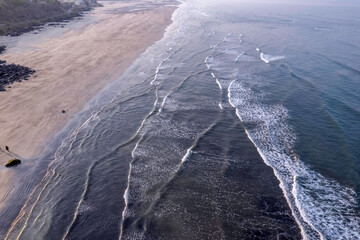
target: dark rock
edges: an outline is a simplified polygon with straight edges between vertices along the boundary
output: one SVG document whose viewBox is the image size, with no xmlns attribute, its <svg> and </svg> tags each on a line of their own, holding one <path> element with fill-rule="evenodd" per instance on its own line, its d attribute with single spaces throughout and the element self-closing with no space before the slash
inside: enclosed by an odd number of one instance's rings
<svg viewBox="0 0 360 240">
<path fill-rule="evenodd" d="M 4 52 L 6 50 L 6 46 L 0 46 L 0 54 Z"/>
<path fill-rule="evenodd" d="M 5 167 L 12 167 L 20 164 L 21 162 L 21 160 L 17 159 L 13 159 L 9 160 L 6 164 L 5 162 Z"/>
<path fill-rule="evenodd" d="M 67 112 L 64 110 L 62 110 L 63 115 L 65 113 Z"/>
<path fill-rule="evenodd" d="M 61 24 L 57 22 L 55 23 L 49 23 L 48 26 L 57 26 Z"/>
<path fill-rule="evenodd" d="M 5 91 L 5 86 L 9 85 L 17 81 L 17 82 L 21 82 L 23 80 L 28 80 L 29 76 L 35 72 L 35 71 L 27 67 L 19 66 L 21 65 L 9 64 L 0 64 L 0 91 Z"/>
</svg>

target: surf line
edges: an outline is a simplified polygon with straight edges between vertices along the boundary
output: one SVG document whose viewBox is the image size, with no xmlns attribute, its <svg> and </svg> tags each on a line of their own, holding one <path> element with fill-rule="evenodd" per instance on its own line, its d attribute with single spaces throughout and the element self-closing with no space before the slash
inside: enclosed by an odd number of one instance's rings
<svg viewBox="0 0 360 240">
<path fill-rule="evenodd" d="M 226 42 L 227 39 L 231 36 L 232 36 L 233 33 L 228 33 L 230 34 L 226 34 L 228 35 L 224 38 L 222 42 Z"/>
<path fill-rule="evenodd" d="M 37 217 L 34 219 L 33 224 L 34 226 L 40 218 L 44 211 L 42 208 L 41 210 Z M 54 186 L 50 189 L 51 191 L 48 191 L 46 197 L 50 195 L 50 192 L 55 189 L 55 188 L 60 182 L 61 181 L 56 181 L 58 182 L 55 182 Z M 60 178 L 60 175 L 58 172 L 54 178 L 54 180 L 58 180 L 56 179 Z M 41 227 L 38 228 L 41 229 L 43 229 L 41 228 L 45 225 L 45 221 L 42 221 Z"/>
<path fill-rule="evenodd" d="M 186 153 L 181 160 L 181 161 L 177 168 L 174 172 L 170 179 L 169 179 L 164 183 L 159 188 L 157 191 L 158 193 L 156 197 L 154 200 L 147 209 L 145 215 L 149 214 L 156 204 L 161 198 L 163 194 L 163 189 L 171 183 L 178 175 L 181 169 L 190 156 L 193 152 L 193 151 L 197 146 L 200 140 L 218 124 L 218 121 L 214 121 L 211 125 L 198 135 L 196 139 L 192 145 L 186 150 Z"/>
<path fill-rule="evenodd" d="M 264 163 L 273 169 L 274 174 L 280 183 L 279 185 L 287 202 L 289 207 L 296 222 L 300 229 L 302 236 L 304 240 L 308 240 L 309 238 L 307 231 L 303 223 L 308 224 L 308 222 L 304 219 L 302 219 L 301 210 L 297 207 L 295 196 L 291 196 L 289 192 L 286 189 L 285 183 L 280 175 L 280 174 L 276 168 L 272 166 L 272 165 L 266 156 L 263 152 L 257 145 L 255 141 L 247 129 L 245 127 L 245 131 L 249 140 L 253 143 L 262 159 L 263 159 Z M 235 112 L 240 121 L 244 122 L 239 111 L 236 106 L 231 100 L 231 89 L 232 85 L 236 82 L 236 78 L 235 80 L 231 81 L 227 90 L 228 92 L 228 101 L 235 110 Z M 317 236 L 322 240 L 325 238 L 323 236 L 312 224 L 308 226 L 319 235 Z"/>
<path fill-rule="evenodd" d="M 168 58 L 166 58 L 161 62 L 160 62 L 156 69 L 154 77 L 150 84 L 152 85 L 155 84 L 155 83 L 157 79 L 160 68 L 162 65 Z"/>
<path fill-rule="evenodd" d="M 122 220 L 119 239 L 123 238 L 124 230 L 124 222 L 129 203 L 128 195 L 129 196 L 131 176 L 133 164 L 136 158 L 135 153 L 139 145 L 143 141 L 144 134 L 140 134 L 142 135 L 136 143 L 131 153 L 132 160 L 129 164 L 129 170 L 127 179 L 128 183 L 127 182 L 127 187 L 123 195 L 125 204 L 124 209 L 122 213 Z M 156 115 L 158 116 L 161 112 L 165 104 L 166 99 L 174 92 L 180 88 L 183 84 L 193 76 L 209 71 L 207 70 L 202 70 L 191 74 L 187 76 L 178 84 L 169 91 L 163 99 L 161 104 L 158 110 Z M 158 92 L 160 87 L 158 86 L 155 91 L 156 98 L 151 110 L 143 120 L 141 124 L 135 134 L 134 139 L 142 130 L 147 119 L 155 113 L 156 111 L 159 100 L 159 94 Z M 200 134 L 200 137 L 210 130 L 215 124 L 213 124 L 203 133 Z M 190 150 L 188 148 L 189 156 L 192 149 L 197 145 L 198 139 L 197 140 Z M 181 165 L 187 160 L 183 158 L 181 164 L 179 168 L 180 170 Z"/>
<path fill-rule="evenodd" d="M 67 239 L 66 238 L 69 234 L 71 230 L 71 229 L 75 222 L 79 213 L 79 211 L 80 207 L 83 202 L 87 192 L 88 192 L 89 187 L 90 175 L 95 164 L 95 163 L 88 169 L 87 174 L 87 178 L 85 184 L 85 186 L 81 196 L 80 200 L 77 205 L 76 208 L 71 224 L 68 227 L 62 239 L 63 240 Z"/>
<path fill-rule="evenodd" d="M 44 183 L 45 183 L 43 187 L 40 191 L 35 201 L 32 205 L 29 212 L 28 211 L 27 216 L 24 224 L 17 237 L 19 240 L 21 236 L 25 230 L 27 226 L 32 213 L 40 199 L 43 193 L 47 187 L 50 183 L 50 180 L 55 176 L 56 170 L 59 165 L 59 164 L 53 167 L 51 165 L 56 162 L 59 158 L 59 152 L 58 154 L 59 149 L 62 149 L 65 145 L 64 146 L 66 138 L 62 143 L 55 155 L 55 159 L 51 162 L 48 168 L 47 172 L 43 178 L 40 182 L 34 189 L 25 203 L 23 207 L 20 212 L 24 211 L 24 213 L 17 218 L 11 226 L 6 235 L 5 239 L 9 239 L 9 235 L 10 235 L 13 229 L 21 220 L 26 214 L 25 210 L 30 201 L 34 195 L 37 189 Z M 69 138 L 70 144 L 66 152 L 61 158 L 64 159 L 67 154 L 69 153 L 72 146 L 81 128 L 85 126 L 92 118 L 100 112 L 104 108 L 101 108 L 97 113 L 93 114 L 81 125 L 73 131 Z M 50 172 L 52 172 L 52 175 L 50 176 Z"/>
<path fill-rule="evenodd" d="M 192 145 L 187 149 L 186 153 L 181 160 L 181 163 L 180 167 L 184 162 L 186 162 L 192 153 L 194 148 L 197 147 L 198 144 L 201 138 L 205 136 L 217 123 L 216 121 L 215 123 L 213 123 L 204 131 L 198 135 L 198 136 Z"/>
<path fill-rule="evenodd" d="M 192 73 L 187 76 L 169 91 L 163 99 L 159 109 L 156 115 L 158 116 L 162 111 L 164 107 L 165 103 L 167 99 L 171 94 L 175 92 L 187 81 L 192 77 L 205 72 L 208 70 L 202 70 L 204 71 L 199 71 L 195 73 Z"/>
<path fill-rule="evenodd" d="M 41 190 L 40 193 L 37 197 L 28 214 L 23 227 L 21 229 L 16 239 L 19 240 L 24 231 L 25 230 L 32 213 L 44 190 L 48 185 L 50 182 L 51 181 L 47 181 L 47 182 Z M 23 207 L 24 208 L 20 211 L 24 211 L 20 218 L 15 220 L 15 221 L 10 228 L 4 239 L 9 239 L 9 235 L 10 235 L 12 230 L 15 226 L 22 218 L 26 214 L 25 210 L 27 201 Z M 52 173 L 53 173 L 51 177 L 55 176 L 55 172 L 53 169 Z M 44 180 L 50 175 L 46 174 L 43 179 Z M 43 181 L 41 181 L 41 182 L 37 187 L 39 187 Z M 33 190 L 33 192 L 34 192 L 37 188 Z M 32 195 L 29 196 L 32 197 Z M 28 201 L 30 199 L 29 197 Z"/>
<path fill-rule="evenodd" d="M 77 205 L 75 214 L 74 215 L 73 220 L 68 229 L 66 233 L 63 238 L 63 240 L 67 239 L 66 238 L 69 234 L 71 230 L 71 228 L 74 224 L 77 218 L 80 207 L 84 200 L 86 194 L 88 190 L 88 186 L 90 178 L 90 175 L 93 169 L 97 163 L 102 161 L 109 155 L 106 155 L 106 156 L 97 161 L 92 164 L 88 171 L 87 175 L 87 179 L 85 185 L 85 187 L 80 200 Z M 115 149 L 117 149 L 127 144 L 136 138 L 137 135 L 141 129 L 146 119 L 144 119 L 135 134 L 128 140 Z M 134 152 L 137 147 L 142 140 L 143 136 L 142 136 L 140 140 L 136 143 L 136 145 L 131 154 L 132 156 L 133 158 L 134 156 Z M 156 106 L 156 101 L 154 105 Z"/>
<path fill-rule="evenodd" d="M 212 71 L 211 71 L 211 75 L 218 85 L 218 86 L 220 90 L 221 95 L 223 95 L 223 89 L 221 84 L 219 80 L 216 76 L 214 72 Z M 208 60 L 210 56 L 208 56 L 206 57 L 204 62 L 208 70 L 210 71 L 211 69 L 210 64 L 209 66 Z M 222 102 L 221 99 L 218 105 L 221 110 L 223 110 Z"/>
<path fill-rule="evenodd" d="M 71 228 L 74 224 L 76 220 L 82 203 L 83 203 L 85 196 L 88 191 L 88 186 L 90 178 L 90 174 L 97 163 L 101 161 L 107 157 L 108 156 L 106 156 L 92 164 L 87 173 L 87 179 L 85 183 L 85 187 L 77 206 L 76 209 L 72 222 L 68 228 L 66 232 L 66 233 L 62 239 L 65 240 L 71 231 Z M 115 149 L 117 149 L 120 147 L 125 145 L 135 139 L 138 134 L 141 130 L 146 120 L 151 114 L 151 113 L 145 117 L 141 123 L 140 127 L 139 127 L 134 135 L 128 140 L 127 141 Z M 133 158 L 134 156 L 134 152 L 143 138 L 143 135 L 140 140 L 136 143 L 135 147 L 131 154 Z M 153 108 L 157 105 L 158 99 L 157 90 L 156 92 L 156 100 Z M 127 192 L 125 194 L 127 197 Z M 138 95 L 141 96 L 141 95 L 142 94 Z M 154 111 L 155 110 L 151 111 L 154 112 Z"/>
<path fill-rule="evenodd" d="M 168 56 L 163 59 L 158 65 L 155 70 L 155 72 L 153 76 L 153 80 L 150 83 L 150 85 L 158 85 L 157 80 L 160 69 L 163 64 L 168 60 L 170 60 L 173 55 L 177 53 L 180 49 L 175 51 L 174 51 Z"/>
<path fill-rule="evenodd" d="M 20 211 L 20 213 L 23 212 L 23 213 L 18 215 L 18 216 L 11 225 L 4 239 L 8 239 L 15 226 L 21 221 L 23 217 L 27 214 L 27 218 L 26 219 L 24 224 L 17 237 L 19 239 L 27 226 L 29 220 L 33 211 L 41 197 L 46 188 L 50 183 L 51 178 L 55 176 L 56 170 L 59 164 L 53 167 L 51 166 L 59 160 L 59 154 L 60 149 L 64 148 L 66 140 L 67 140 L 71 143 L 66 152 L 61 158 L 64 159 L 65 155 L 69 153 L 74 141 L 80 130 L 83 127 L 99 112 L 104 108 L 101 108 L 97 113 L 93 114 L 82 124 L 72 132 L 68 138 L 63 140 L 60 146 L 55 154 L 55 158 L 49 165 L 46 173 L 40 183 L 36 185 L 29 197 Z M 35 201 L 32 205 L 28 214 L 25 210 L 28 206 L 30 201 L 33 197 L 38 188 L 45 183 L 44 187 L 40 191 Z M 50 176 L 50 172 L 53 174 Z"/>
<path fill-rule="evenodd" d="M 124 192 L 123 199 L 124 197 L 124 205 L 125 205 L 122 213 L 122 217 L 119 240 L 120 238 L 121 240 L 123 235 L 124 229 L 124 223 L 126 211 L 127 211 L 129 202 L 128 197 L 130 187 L 130 183 L 132 171 L 132 166 L 135 160 L 135 152 L 139 145 L 143 139 L 144 134 L 142 134 L 138 141 L 136 143 L 134 148 L 131 153 L 132 159 L 129 164 L 129 170 L 127 178 L 127 186 Z M 155 112 L 157 104 L 159 100 L 158 91 L 159 88 L 156 88 L 155 93 L 155 101 L 151 110 L 145 117 L 141 123 L 134 136 L 133 139 L 139 134 L 143 127 L 147 119 Z"/>
<path fill-rule="evenodd" d="M 322 234 L 311 222 L 306 216 L 305 212 L 304 212 L 298 199 L 296 196 L 298 196 L 297 187 L 297 180 L 298 176 L 296 173 L 293 178 L 293 182 L 292 191 L 291 191 L 294 197 L 295 204 L 298 210 L 301 217 L 313 230 L 317 232 L 320 237 L 320 240 L 325 240 L 323 235 Z"/>
<path fill-rule="evenodd" d="M 50 184 L 50 180 L 55 176 L 56 170 L 60 163 L 56 164 L 60 159 L 64 159 L 65 157 L 70 151 L 76 138 L 78 135 L 81 129 L 85 127 L 102 112 L 107 105 L 113 103 L 116 99 L 121 93 L 119 92 L 107 103 L 109 104 L 104 104 L 99 110 L 95 112 L 90 114 L 90 115 L 83 123 L 79 125 L 71 132 L 70 136 L 66 137 L 61 143 L 56 152 L 54 160 L 50 163 L 44 176 L 40 182 L 36 185 L 26 201 L 20 211 L 19 214 L 12 223 L 6 234 L 4 239 L 9 239 L 11 233 L 16 225 L 20 223 L 24 216 L 27 215 L 24 225 L 21 230 L 17 238 L 18 240 L 22 234 L 27 226 L 29 220 L 33 211 L 41 197 L 46 188 Z M 33 203 L 29 212 L 26 212 L 26 208 L 29 207 L 30 201 L 34 196 L 36 192 L 42 184 L 45 184 L 39 192 L 35 202 Z M 64 149 L 68 143 L 70 143 L 65 153 L 61 156 L 59 156 L 62 149 Z M 41 216 L 37 216 L 34 222 Z M 90 110 L 86 111 L 90 113 Z M 85 112 L 83 116 L 87 113 Z M 50 172 L 52 174 L 50 177 Z"/>
<path fill-rule="evenodd" d="M 144 136 L 144 134 L 142 134 L 140 138 L 136 143 L 134 148 L 131 153 L 132 159 L 132 160 L 129 164 L 129 171 L 127 179 L 128 180 L 127 187 L 123 195 L 125 204 L 124 209 L 122 213 L 122 220 L 119 239 L 121 239 L 123 235 L 124 227 L 124 223 L 126 212 L 128 208 L 129 201 L 128 200 L 128 196 L 130 188 L 130 183 L 132 170 L 132 166 L 136 158 L 135 153 Z M 163 99 L 161 104 L 158 110 L 156 115 L 158 116 L 161 112 L 165 104 L 166 99 L 175 91 L 181 87 L 184 83 L 185 82 L 193 76 L 200 74 L 207 71 L 208 70 L 204 70 L 189 75 L 182 80 L 181 82 L 171 89 L 168 93 Z M 149 117 L 153 115 L 156 111 L 159 100 L 159 93 L 158 93 L 160 86 L 158 86 L 155 91 L 156 98 L 153 107 L 143 120 L 136 132 L 132 140 L 138 135 L 143 128 L 146 121 Z"/>
</svg>

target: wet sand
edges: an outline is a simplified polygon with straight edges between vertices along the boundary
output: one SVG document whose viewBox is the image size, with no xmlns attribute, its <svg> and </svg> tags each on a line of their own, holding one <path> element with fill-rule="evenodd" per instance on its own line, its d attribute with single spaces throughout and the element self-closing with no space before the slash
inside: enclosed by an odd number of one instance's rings
<svg viewBox="0 0 360 240">
<path fill-rule="evenodd" d="M 8 63 L 21 64 L 37 71 L 27 82 L 15 83 L 5 92 L 0 92 L 0 148 L 0 165 L 0 208 L 7 197 L 13 181 L 11 169 L 7 169 L 2 165 L 14 156 L 23 160 L 23 164 L 28 165 L 33 164 L 26 160 L 40 155 L 45 151 L 46 143 L 52 139 L 96 94 L 108 84 L 118 78 L 132 63 L 135 59 L 151 45 L 162 37 L 165 29 L 171 22 L 171 16 L 176 7 L 157 3 L 150 1 L 134 1 L 132 2 L 104 2 L 104 7 L 97 8 L 86 16 L 83 22 L 78 24 L 69 24 L 63 29 L 49 31 L 45 30 L 37 34 L 29 33 L 25 36 L 18 37 L 17 43 L 9 46 L 7 51 L 0 57 Z M 4 151 L 6 145 L 10 147 L 10 152 Z"/>
</svg>

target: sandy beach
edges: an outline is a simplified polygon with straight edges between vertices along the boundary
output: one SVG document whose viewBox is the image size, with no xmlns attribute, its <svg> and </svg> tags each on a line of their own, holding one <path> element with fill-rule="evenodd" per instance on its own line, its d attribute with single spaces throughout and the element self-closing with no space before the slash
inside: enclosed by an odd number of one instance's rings
<svg viewBox="0 0 360 240">
<path fill-rule="evenodd" d="M 132 2 L 104 2 L 104 7 L 96 8 L 85 17 L 85 23 L 69 25 L 56 34 L 46 34 L 46 30 L 39 34 L 27 33 L 32 35 L 25 45 L 21 45 L 23 36 L 17 38 L 21 38 L 15 46 L 11 46 L 0 58 L 9 62 L 32 68 L 37 72 L 27 80 L 20 83 L 15 83 L 5 92 L 0 92 L 0 148 L 0 161 L 1 165 L 0 172 L 0 201 L 4 199 L 9 191 L 8 183 L 12 181 L 10 169 L 6 169 L 3 164 L 14 156 L 25 160 L 40 155 L 44 150 L 46 143 L 60 131 L 96 94 L 108 84 L 117 79 L 132 63 L 135 59 L 151 45 L 162 37 L 166 28 L 171 22 L 171 16 L 176 7 L 149 1 L 134 1 Z M 10 153 L 4 151 L 6 145 L 10 147 Z"/>
<path fill-rule="evenodd" d="M 120 10 L 123 5 L 129 7 L 130 3 L 116 3 L 94 10 L 95 23 L 90 24 L 79 30 L 70 29 L 58 38 L 45 39 L 37 43 L 36 50 L 30 49 L 24 52 L 4 54 L 1 58 L 8 62 L 30 67 L 37 71 L 29 80 L 14 84 L 5 92 L 1 92 L 0 105 L 0 122 L 1 126 L 0 139 L 0 147 L 8 145 L 13 153 L 25 158 L 41 153 L 44 142 L 63 128 L 73 115 L 80 111 L 89 100 L 105 86 L 116 79 L 148 46 L 160 39 L 164 32 L 165 27 L 171 22 L 171 17 L 174 7 L 156 7 L 152 10 L 124 12 L 116 11 L 110 12 L 105 10 L 115 9 Z M 1 164 L 9 159 L 8 153 L 0 152 L 0 158 Z M 66 111 L 65 115 L 62 110 Z"/>
</svg>

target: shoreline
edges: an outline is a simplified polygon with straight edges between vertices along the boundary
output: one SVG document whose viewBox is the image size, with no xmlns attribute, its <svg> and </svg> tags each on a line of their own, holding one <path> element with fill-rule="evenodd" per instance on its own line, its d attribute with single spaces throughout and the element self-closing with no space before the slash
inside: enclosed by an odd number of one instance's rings
<svg viewBox="0 0 360 240">
<path fill-rule="evenodd" d="M 37 72 L 25 82 L 12 84 L 12 87 L 5 92 L 1 92 L 0 105 L 0 123 L 3 129 L 0 133 L 0 146 L 4 149 L 8 145 L 12 154 L 18 156 L 23 161 L 20 167 L 22 170 L 34 164 L 30 159 L 34 159 L 46 152 L 46 145 L 55 136 L 74 118 L 99 91 L 115 80 L 150 46 L 163 37 L 166 27 L 172 22 L 171 17 L 176 7 L 164 4 L 152 5 L 151 9 L 136 11 L 120 11 L 125 7 L 129 9 L 135 5 L 144 4 L 144 0 L 131 3 L 111 2 L 105 2 L 104 7 L 94 9 L 85 20 L 81 24 L 68 26 L 56 33 L 45 31 L 39 34 L 30 34 L 18 37 L 19 41 L 2 54 L 2 58 L 8 62 L 23 65 L 33 69 Z M 0 192 L 0 208 L 3 207 L 12 190 L 13 180 L 16 179 L 17 169 L 7 169 L 2 165 L 11 158 L 6 151 L 0 151 L 0 179 L 1 183 Z M 30 39 L 30 43 L 26 42 L 27 47 L 21 46 L 21 38 Z"/>
</svg>

